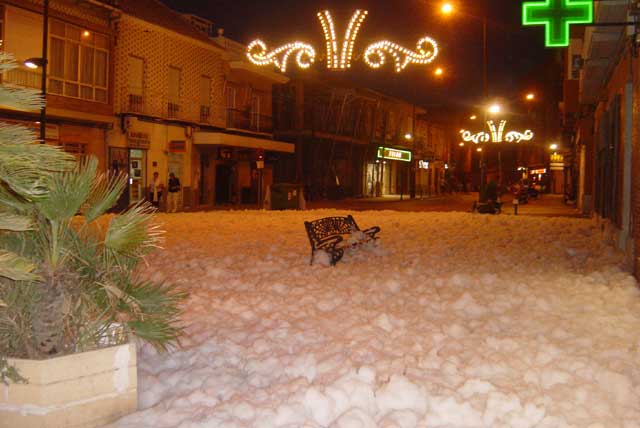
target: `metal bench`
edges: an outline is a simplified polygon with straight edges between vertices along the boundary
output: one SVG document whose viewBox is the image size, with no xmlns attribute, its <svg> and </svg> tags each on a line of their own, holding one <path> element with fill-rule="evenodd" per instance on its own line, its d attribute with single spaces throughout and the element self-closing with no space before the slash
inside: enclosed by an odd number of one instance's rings
<svg viewBox="0 0 640 428">
<path fill-rule="evenodd" d="M 378 239 L 375 235 L 380 231 L 380 227 L 375 226 L 365 230 L 361 230 L 351 215 L 344 217 L 328 217 L 308 222 L 304 222 L 306 231 L 311 245 L 311 254 L 310 265 L 314 264 L 313 263 L 315 252 L 319 250 L 324 250 L 330 257 L 331 261 L 331 265 L 335 265 L 344 255 L 344 249 L 348 247 L 355 247 L 363 243 Z M 357 232 L 361 232 L 361 238 L 352 242 L 345 240 L 345 236 L 352 235 Z"/>
</svg>

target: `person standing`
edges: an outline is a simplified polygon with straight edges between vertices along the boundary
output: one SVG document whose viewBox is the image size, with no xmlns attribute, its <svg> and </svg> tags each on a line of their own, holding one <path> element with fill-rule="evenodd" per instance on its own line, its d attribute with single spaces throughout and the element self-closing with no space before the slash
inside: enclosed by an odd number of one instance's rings
<svg viewBox="0 0 640 428">
<path fill-rule="evenodd" d="M 174 213 L 177 211 L 178 201 L 178 197 L 181 187 L 180 181 L 172 171 L 169 176 L 168 189 L 168 205 L 167 212 Z"/>
<path fill-rule="evenodd" d="M 161 181 L 158 172 L 154 172 L 152 181 L 149 187 L 149 199 L 154 207 L 159 208 L 160 201 L 162 197 L 162 194 L 164 186 Z"/>
</svg>

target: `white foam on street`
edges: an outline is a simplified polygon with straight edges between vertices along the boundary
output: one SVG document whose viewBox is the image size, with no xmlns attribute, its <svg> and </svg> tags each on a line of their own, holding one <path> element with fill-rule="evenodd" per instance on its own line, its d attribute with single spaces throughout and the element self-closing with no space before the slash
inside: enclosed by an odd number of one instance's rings
<svg viewBox="0 0 640 428">
<path fill-rule="evenodd" d="M 151 256 L 143 274 L 151 279 L 176 283 L 192 292 L 186 307 L 187 334 L 179 351 L 158 355 L 150 346 L 139 347 L 139 411 L 112 425 L 119 428 L 208 428 L 212 427 L 309 428 L 512 428 L 639 428 L 640 416 L 640 295 L 634 278 L 620 268 L 622 259 L 602 242 L 590 220 L 438 213 L 359 212 L 354 216 L 361 227 L 381 226 L 380 243 L 349 254 L 334 268 L 319 263 L 309 267 L 309 245 L 302 221 L 345 213 L 327 210 L 299 212 L 213 212 L 160 216 L 168 232 L 166 249 Z"/>
</svg>

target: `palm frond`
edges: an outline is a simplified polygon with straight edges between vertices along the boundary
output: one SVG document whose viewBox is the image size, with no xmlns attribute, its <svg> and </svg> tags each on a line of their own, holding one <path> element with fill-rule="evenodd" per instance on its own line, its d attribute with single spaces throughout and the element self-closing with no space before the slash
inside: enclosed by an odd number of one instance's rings
<svg viewBox="0 0 640 428">
<path fill-rule="evenodd" d="M 23 88 L 9 87 L 3 84 L 0 88 L 0 105 L 8 108 L 20 110 L 35 110 L 39 109 L 43 106 L 45 101 L 41 95 L 41 92 L 36 90 Z M 0 73 L 6 72 L 18 67 L 14 57 L 10 54 L 5 52 L 0 52 Z"/>
<path fill-rule="evenodd" d="M 82 206 L 88 198 L 91 191 L 93 180 L 96 174 L 98 164 L 97 159 L 93 158 L 77 163 L 76 167 L 72 171 L 64 172 L 54 173 L 50 181 L 47 197 L 36 202 L 40 211 L 48 220 L 60 222 L 71 218 L 79 212 Z"/>
<path fill-rule="evenodd" d="M 36 268 L 35 264 L 28 260 L 14 253 L 2 250 L 0 250 L 0 276 L 16 281 L 30 281 L 37 280 L 38 276 L 33 273 Z"/>
<path fill-rule="evenodd" d="M 9 125 L 0 123 L 0 182 L 5 183 L 8 188 L 17 195 L 30 200 L 44 197 L 48 189 L 48 180 L 53 172 L 70 170 L 76 161 L 72 155 L 65 153 L 56 147 L 35 143 L 36 138 L 32 131 L 20 125 Z"/>
<path fill-rule="evenodd" d="M 178 339 L 184 328 L 181 324 L 180 318 L 182 313 L 180 306 L 188 297 L 188 293 L 171 286 L 144 281 L 132 281 L 123 290 L 129 296 L 121 302 L 120 310 L 128 314 L 130 319 L 127 323 L 128 328 L 138 337 L 150 343 L 160 351 L 165 351 L 178 343 Z"/>
<path fill-rule="evenodd" d="M 154 208 L 148 203 L 143 203 L 134 206 L 124 213 L 115 217 L 110 221 L 105 238 L 104 244 L 106 249 L 113 255 L 134 256 L 144 255 L 148 251 L 153 248 L 157 248 L 162 241 L 163 231 L 160 230 L 159 225 L 154 223 Z"/>
<path fill-rule="evenodd" d="M 112 207 L 113 207 L 122 193 L 127 183 L 127 174 L 121 174 L 110 176 L 106 174 L 99 174 L 94 179 L 89 197 L 82 211 L 87 222 L 92 222 Z"/>
<path fill-rule="evenodd" d="M 31 230 L 32 226 L 32 220 L 30 217 L 11 213 L 3 212 L 0 211 L 0 230 L 17 231 L 15 232 Z"/>
</svg>

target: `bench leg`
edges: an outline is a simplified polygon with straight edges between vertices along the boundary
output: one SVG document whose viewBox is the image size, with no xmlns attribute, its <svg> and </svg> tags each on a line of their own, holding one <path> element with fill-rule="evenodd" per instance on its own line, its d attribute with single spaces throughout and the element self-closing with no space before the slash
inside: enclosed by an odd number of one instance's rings
<svg viewBox="0 0 640 428">
<path fill-rule="evenodd" d="M 329 253 L 331 258 L 331 265 L 334 266 L 336 265 L 338 261 L 340 261 L 344 254 L 344 250 L 342 249 L 334 249 L 333 251 Z"/>
<path fill-rule="evenodd" d="M 310 265 L 313 265 L 314 255 L 315 252 L 312 248 L 310 260 Z"/>
</svg>

